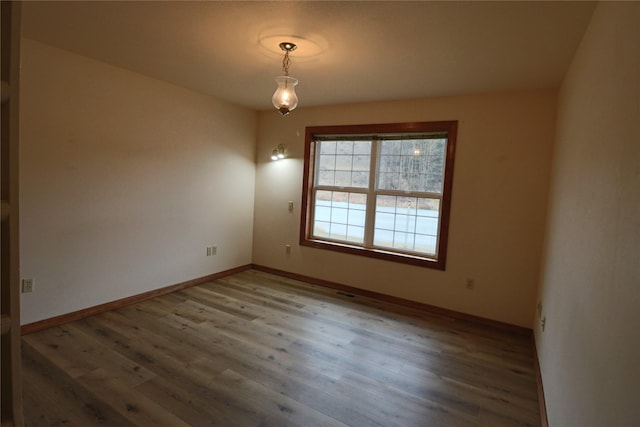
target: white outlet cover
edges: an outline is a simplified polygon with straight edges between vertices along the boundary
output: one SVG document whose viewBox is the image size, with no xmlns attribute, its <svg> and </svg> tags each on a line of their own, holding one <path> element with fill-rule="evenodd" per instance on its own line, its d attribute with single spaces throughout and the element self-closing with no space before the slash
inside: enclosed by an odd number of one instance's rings
<svg viewBox="0 0 640 427">
<path fill-rule="evenodd" d="M 21 292 L 24 293 L 29 293 L 33 292 L 34 287 L 34 283 L 33 279 L 23 279 L 21 283 Z"/>
</svg>

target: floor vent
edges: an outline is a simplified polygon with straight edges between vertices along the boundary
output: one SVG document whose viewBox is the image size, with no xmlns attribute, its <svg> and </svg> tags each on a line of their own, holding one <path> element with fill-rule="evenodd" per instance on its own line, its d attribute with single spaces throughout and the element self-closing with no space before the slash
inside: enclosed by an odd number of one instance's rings
<svg viewBox="0 0 640 427">
<path fill-rule="evenodd" d="M 338 296 L 339 295 L 345 296 L 351 298 L 355 298 L 355 295 L 353 294 L 341 291 L 337 292 Z"/>
</svg>

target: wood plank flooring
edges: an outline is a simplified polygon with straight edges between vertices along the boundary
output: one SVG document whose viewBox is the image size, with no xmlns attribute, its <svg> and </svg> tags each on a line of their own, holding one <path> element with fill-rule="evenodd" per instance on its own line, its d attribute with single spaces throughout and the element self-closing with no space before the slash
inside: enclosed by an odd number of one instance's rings
<svg viewBox="0 0 640 427">
<path fill-rule="evenodd" d="M 414 426 L 540 426 L 540 420 L 531 343 L 528 337 L 341 292 L 253 270 L 247 271 L 137 304 L 24 336 L 23 341 L 23 384 L 25 417 L 27 426 L 343 426 L 409 427 Z"/>
</svg>

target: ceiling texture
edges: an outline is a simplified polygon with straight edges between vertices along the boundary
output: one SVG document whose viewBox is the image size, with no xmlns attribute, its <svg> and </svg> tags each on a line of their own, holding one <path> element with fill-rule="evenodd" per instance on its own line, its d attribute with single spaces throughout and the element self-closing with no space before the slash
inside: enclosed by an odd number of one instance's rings
<svg viewBox="0 0 640 427">
<path fill-rule="evenodd" d="M 488 92 L 554 88 L 559 86 L 583 35 L 595 6 L 594 2 L 533 2 L 323 1 L 164 1 L 24 2 L 22 30 L 25 37 L 191 89 L 256 110 L 271 109 L 271 97 L 276 87 L 274 77 L 281 75 L 283 54 L 277 45 L 282 41 L 293 41 L 300 47 L 291 54 L 290 75 L 301 80 L 297 90 L 301 107 L 406 99 Z"/>
</svg>

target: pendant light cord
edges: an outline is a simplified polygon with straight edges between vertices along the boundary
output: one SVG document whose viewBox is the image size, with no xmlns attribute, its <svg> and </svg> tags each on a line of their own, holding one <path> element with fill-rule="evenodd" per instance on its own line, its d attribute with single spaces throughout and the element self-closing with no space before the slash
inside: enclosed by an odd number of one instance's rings
<svg viewBox="0 0 640 427">
<path fill-rule="evenodd" d="M 291 61 L 289 57 L 289 50 L 286 50 L 285 53 L 283 60 L 282 67 L 283 73 L 284 71 L 285 76 L 288 76 L 289 74 L 289 67 L 291 63 Z"/>
</svg>

